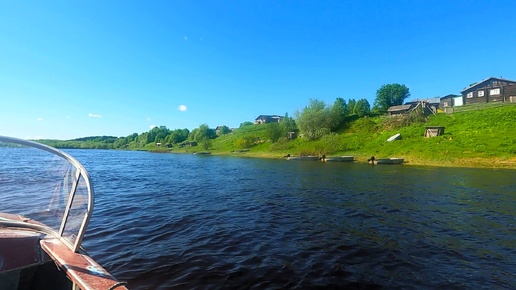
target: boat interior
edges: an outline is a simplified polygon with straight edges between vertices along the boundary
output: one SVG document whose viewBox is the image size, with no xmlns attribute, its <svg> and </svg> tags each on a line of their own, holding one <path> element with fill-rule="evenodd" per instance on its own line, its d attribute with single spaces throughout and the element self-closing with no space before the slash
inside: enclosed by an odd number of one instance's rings
<svg viewBox="0 0 516 290">
<path fill-rule="evenodd" d="M 127 289 L 124 283 L 117 280 L 82 249 L 81 244 L 89 221 L 93 211 L 94 193 L 88 173 L 78 161 L 66 153 L 39 143 L 8 137 L 0 136 L 0 197 L 3 202 L 0 205 L 0 290 L 49 289 Z"/>
</svg>

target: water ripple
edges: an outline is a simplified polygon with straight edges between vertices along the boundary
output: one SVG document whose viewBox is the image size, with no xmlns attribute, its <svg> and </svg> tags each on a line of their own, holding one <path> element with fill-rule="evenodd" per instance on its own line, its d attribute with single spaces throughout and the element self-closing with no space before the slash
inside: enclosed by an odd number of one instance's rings
<svg viewBox="0 0 516 290">
<path fill-rule="evenodd" d="M 130 289 L 427 289 L 507 289 L 515 286 L 516 250 L 514 226 L 516 202 L 516 185 L 511 182 L 514 171 L 411 167 L 405 166 L 371 166 L 363 164 L 323 164 L 316 162 L 287 162 L 279 160 L 261 160 L 211 156 L 206 158 L 192 155 L 154 154 L 143 152 L 69 150 L 88 168 L 95 184 L 97 203 L 85 240 L 85 249 L 121 280 L 128 280 Z M 2 182 L 9 179 L 0 175 Z"/>
</svg>

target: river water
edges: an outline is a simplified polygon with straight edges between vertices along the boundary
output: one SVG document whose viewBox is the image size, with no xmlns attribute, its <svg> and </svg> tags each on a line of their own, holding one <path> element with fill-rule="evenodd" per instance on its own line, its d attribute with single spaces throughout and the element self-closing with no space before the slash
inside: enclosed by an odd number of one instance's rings
<svg viewBox="0 0 516 290">
<path fill-rule="evenodd" d="M 504 170 L 424 167 L 400 165 L 372 165 L 357 163 L 327 163 L 176 154 L 161 154 L 131 151 L 66 150 L 87 168 L 92 178 L 96 193 L 96 205 L 83 245 L 90 254 L 120 280 L 127 281 L 129 289 L 431 289 L 508 289 L 516 286 L 516 170 Z"/>
</svg>

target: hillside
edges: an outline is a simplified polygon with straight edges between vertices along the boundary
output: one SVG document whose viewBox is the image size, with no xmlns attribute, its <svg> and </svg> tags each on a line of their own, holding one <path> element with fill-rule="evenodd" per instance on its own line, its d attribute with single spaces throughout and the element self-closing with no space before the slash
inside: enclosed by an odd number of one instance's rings
<svg viewBox="0 0 516 290">
<path fill-rule="evenodd" d="M 209 140 L 208 149 L 212 154 L 270 158 L 281 158 L 287 154 L 296 155 L 323 155 L 329 156 L 352 155 L 360 162 L 364 162 L 373 155 L 377 158 L 396 157 L 404 158 L 411 165 L 423 165 L 469 167 L 516 168 L 516 104 L 502 104 L 498 103 L 458 107 L 455 113 L 431 115 L 424 120 L 419 116 L 407 118 L 367 117 L 351 119 L 346 127 L 337 134 L 327 135 L 316 141 L 308 141 L 301 137 L 290 141 L 283 137 L 274 143 L 269 140 L 275 124 L 246 124 L 228 134 Z M 186 129 L 169 130 L 162 126 L 139 135 L 135 133 L 129 136 L 120 138 L 105 136 L 84 138 L 66 141 L 54 140 L 38 140 L 48 145 L 60 148 L 86 148 L 144 150 L 159 152 L 190 153 L 204 150 L 204 144 L 192 147 L 189 141 L 194 132 L 189 133 Z M 441 137 L 424 138 L 425 126 L 445 126 L 445 133 Z M 178 143 L 160 139 L 160 130 L 164 130 L 172 136 L 183 136 Z M 396 133 L 401 133 L 402 139 L 392 142 L 385 141 Z"/>
<path fill-rule="evenodd" d="M 447 115 L 442 113 L 429 116 L 427 121 L 423 123 L 416 123 L 406 126 L 396 123 L 392 118 L 380 117 L 359 119 L 351 123 L 349 128 L 338 134 L 323 137 L 320 141 L 306 142 L 301 138 L 292 141 L 272 143 L 268 142 L 260 143 L 251 147 L 249 152 L 239 153 L 247 156 L 270 157 L 280 157 L 287 154 L 296 155 L 353 155 L 360 161 L 364 161 L 373 155 L 379 158 L 388 157 L 403 157 L 411 164 L 426 165 L 472 167 L 489 167 L 516 168 L 516 128 L 513 124 L 516 120 L 516 104 L 509 104 L 502 106 L 477 108 Z M 265 135 L 266 125 L 253 125 L 250 130 L 245 128 L 234 131 L 231 135 L 222 136 L 213 141 L 212 145 L 214 154 L 226 154 L 235 148 L 235 142 L 245 136 L 256 136 L 260 141 Z M 429 138 L 424 138 L 425 126 L 445 126 L 445 135 Z M 387 138 L 399 132 L 403 139 L 392 142 L 386 142 Z"/>
</svg>

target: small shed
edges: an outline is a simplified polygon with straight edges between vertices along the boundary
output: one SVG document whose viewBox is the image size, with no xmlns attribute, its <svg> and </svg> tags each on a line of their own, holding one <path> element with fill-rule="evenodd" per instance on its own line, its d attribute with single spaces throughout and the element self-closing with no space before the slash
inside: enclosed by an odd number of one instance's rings
<svg viewBox="0 0 516 290">
<path fill-rule="evenodd" d="M 425 129 L 425 136 L 426 138 L 439 136 L 444 134 L 444 131 L 445 127 L 443 126 L 427 126 Z"/>
<path fill-rule="evenodd" d="M 297 135 L 296 132 L 290 131 L 292 132 L 288 132 L 287 135 L 287 139 L 290 140 L 296 139 Z"/>
<path fill-rule="evenodd" d="M 408 113 L 413 107 L 415 105 L 411 104 L 405 104 L 407 105 L 403 105 L 393 106 L 389 107 L 387 111 L 389 115 L 393 116 L 396 115 L 400 115 Z"/>
<path fill-rule="evenodd" d="M 457 96 L 453 94 L 450 94 L 440 98 L 440 102 L 439 107 L 440 109 L 444 110 L 444 108 L 454 107 L 455 105 L 455 99 Z M 462 99 L 462 96 L 461 97 Z"/>
</svg>

